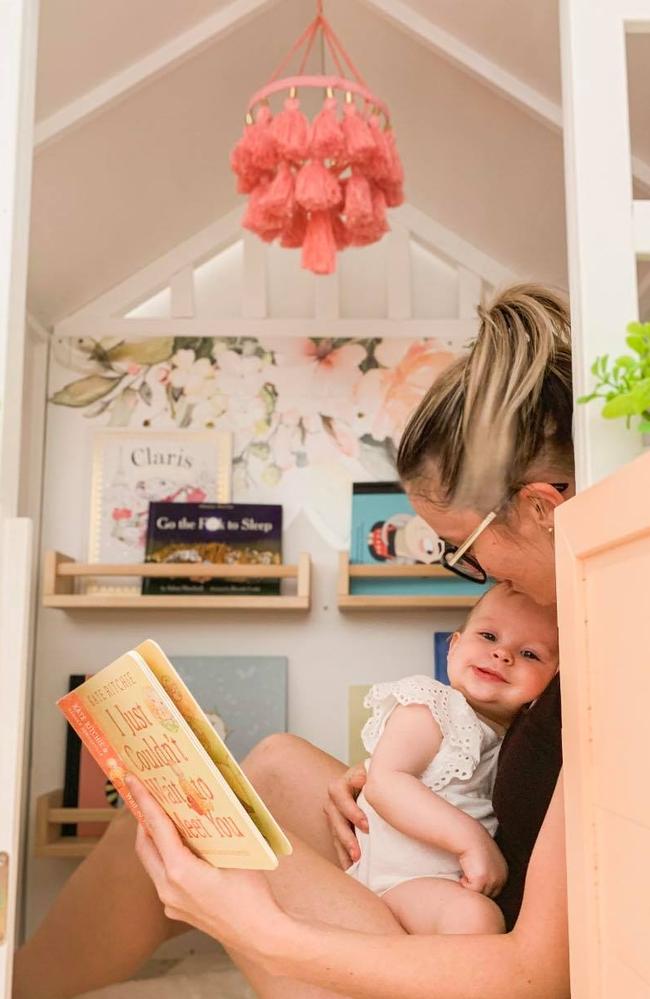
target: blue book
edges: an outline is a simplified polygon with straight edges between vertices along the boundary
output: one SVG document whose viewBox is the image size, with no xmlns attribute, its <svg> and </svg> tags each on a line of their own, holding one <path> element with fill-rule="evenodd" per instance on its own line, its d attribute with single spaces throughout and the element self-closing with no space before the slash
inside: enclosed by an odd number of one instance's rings
<svg viewBox="0 0 650 999">
<path fill-rule="evenodd" d="M 282 506 L 267 504 L 241 504 L 154 502 L 149 505 L 145 561 L 150 562 L 177 564 L 223 563 L 227 564 L 278 565 L 282 564 Z M 221 594 L 228 593 L 251 594 L 276 594 L 280 592 L 280 580 L 255 578 L 253 572 L 250 579 L 152 578 L 143 578 L 142 594 Z"/>
<path fill-rule="evenodd" d="M 435 564 L 439 561 L 442 550 L 442 543 L 435 531 L 416 514 L 400 484 L 396 482 L 353 483 L 350 561 L 354 564 Z M 448 577 L 414 578 L 380 578 L 352 579 L 350 593 L 355 594 L 375 594 L 459 596 L 479 596 L 489 587 L 466 581 L 449 570 Z"/>
<path fill-rule="evenodd" d="M 434 656 L 434 678 L 440 682 L 449 685 L 449 679 L 447 669 L 447 661 L 450 642 L 453 632 L 436 632 L 433 634 Z"/>
</svg>

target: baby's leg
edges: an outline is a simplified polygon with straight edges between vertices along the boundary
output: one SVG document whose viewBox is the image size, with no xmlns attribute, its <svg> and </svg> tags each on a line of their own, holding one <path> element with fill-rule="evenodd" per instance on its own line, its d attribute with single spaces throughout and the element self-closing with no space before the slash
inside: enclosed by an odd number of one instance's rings
<svg viewBox="0 0 650 999">
<path fill-rule="evenodd" d="M 398 885 L 383 894 L 382 899 L 409 934 L 493 934 L 505 932 L 503 916 L 496 903 L 486 896 L 462 886 L 456 881 L 439 878 L 417 878 Z"/>
</svg>

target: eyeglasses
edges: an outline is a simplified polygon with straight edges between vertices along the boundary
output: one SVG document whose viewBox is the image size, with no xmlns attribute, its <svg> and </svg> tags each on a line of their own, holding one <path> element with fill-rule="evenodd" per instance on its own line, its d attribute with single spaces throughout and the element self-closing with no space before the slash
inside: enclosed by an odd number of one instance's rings
<svg viewBox="0 0 650 999">
<path fill-rule="evenodd" d="M 440 560 L 445 567 L 460 577 L 483 585 L 487 580 L 487 574 L 476 558 L 468 552 L 477 539 L 494 520 L 501 511 L 519 490 L 509 493 L 503 502 L 486 516 L 464 542 L 459 547 L 444 541 L 445 547 Z M 569 483 L 549 483 L 558 493 L 563 493 L 568 489 Z"/>
</svg>

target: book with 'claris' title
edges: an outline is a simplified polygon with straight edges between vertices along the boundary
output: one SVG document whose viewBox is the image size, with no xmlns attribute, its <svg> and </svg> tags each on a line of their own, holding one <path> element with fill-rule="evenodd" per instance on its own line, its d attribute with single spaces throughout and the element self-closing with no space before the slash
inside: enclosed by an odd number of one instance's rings
<svg viewBox="0 0 650 999">
<path fill-rule="evenodd" d="M 87 680 L 56 703 L 137 819 L 144 819 L 124 780 L 128 772 L 138 777 L 172 820 L 189 849 L 215 867 L 271 870 L 277 866 L 279 856 L 292 853 L 292 846 L 157 643 L 147 640 Z"/>
</svg>

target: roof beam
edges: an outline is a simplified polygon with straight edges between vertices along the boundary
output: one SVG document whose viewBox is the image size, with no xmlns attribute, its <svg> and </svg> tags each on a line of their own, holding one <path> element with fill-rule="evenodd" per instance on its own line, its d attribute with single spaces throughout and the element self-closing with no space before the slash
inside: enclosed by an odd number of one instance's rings
<svg viewBox="0 0 650 999">
<path fill-rule="evenodd" d="M 136 62 L 130 65 L 36 124 L 35 131 L 35 149 L 39 151 L 52 141 L 61 137 L 71 129 L 90 120 L 113 105 L 125 96 L 178 65 L 242 25 L 265 9 L 276 4 L 279 0 L 233 0 L 229 4 Z"/>
<path fill-rule="evenodd" d="M 360 0 L 368 7 L 435 53 L 511 102 L 554 131 L 561 133 L 563 129 L 563 115 L 561 105 L 548 98 L 523 81 L 437 25 L 401 0 Z M 632 169 L 635 179 L 645 188 L 650 190 L 650 166 L 638 157 L 632 156 Z M 628 0 L 647 5 L 649 0 Z"/>
</svg>

